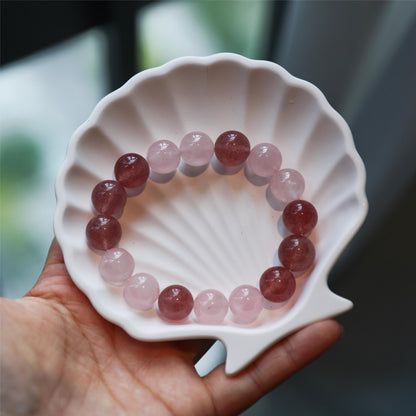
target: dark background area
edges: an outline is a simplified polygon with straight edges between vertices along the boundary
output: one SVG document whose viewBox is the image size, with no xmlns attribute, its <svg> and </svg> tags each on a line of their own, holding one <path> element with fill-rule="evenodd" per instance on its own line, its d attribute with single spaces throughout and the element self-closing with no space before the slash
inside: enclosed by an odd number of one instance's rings
<svg viewBox="0 0 416 416">
<path fill-rule="evenodd" d="M 293 10 L 288 2 L 273 2 L 267 24 L 267 41 L 262 58 L 283 64 L 293 74 L 316 83 L 334 106 L 349 122 L 359 151 L 367 167 L 368 177 L 367 191 L 370 205 L 369 216 L 362 229 L 337 264 L 330 276 L 330 286 L 336 293 L 353 301 L 355 309 L 336 319 L 346 328 L 343 337 L 330 351 L 275 390 L 246 412 L 247 415 L 272 415 L 284 412 L 289 415 L 416 415 L 416 332 L 414 302 L 416 290 L 415 256 L 416 208 L 416 109 L 413 98 L 416 91 L 416 27 L 414 20 L 376 81 L 353 111 L 345 115 L 339 97 L 352 83 L 343 72 L 351 55 L 365 52 L 349 18 L 363 26 L 372 22 L 389 2 L 337 2 L 337 6 L 319 2 Z M 31 54 L 57 44 L 88 29 L 99 26 L 103 29 L 107 40 L 108 91 L 115 89 L 142 68 L 137 50 L 136 25 L 135 15 L 152 2 L 31 2 L 1 1 L 1 64 L 6 67 Z M 315 64 L 311 65 L 311 56 L 298 49 L 286 52 L 297 36 L 308 36 L 308 25 L 297 26 L 297 31 L 287 36 L 289 16 L 300 23 L 302 10 L 317 27 L 325 13 L 335 13 L 338 20 L 333 25 L 350 30 L 335 32 L 336 48 L 329 41 L 327 32 L 324 41 L 315 45 Z M 347 45 L 336 79 L 332 81 L 327 64 L 328 59 L 339 59 L 339 49 Z"/>
</svg>

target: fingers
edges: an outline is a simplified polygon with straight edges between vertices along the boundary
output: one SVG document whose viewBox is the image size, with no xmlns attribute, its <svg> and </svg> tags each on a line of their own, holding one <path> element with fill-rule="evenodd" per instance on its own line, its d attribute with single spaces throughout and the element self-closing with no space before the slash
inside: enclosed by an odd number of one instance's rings
<svg viewBox="0 0 416 416">
<path fill-rule="evenodd" d="M 333 320 L 324 320 L 310 325 L 291 335 L 274 346 L 267 351 L 245 370 L 234 376 L 226 376 L 223 364 L 205 377 L 206 386 L 210 390 L 213 403 L 216 408 L 218 414 L 236 414 L 255 403 L 259 399 L 268 392 L 321 354 L 327 349 L 340 337 L 342 330 L 339 324 Z"/>
<path fill-rule="evenodd" d="M 51 277 L 61 276 L 68 277 L 66 269 L 62 252 L 60 247 L 56 239 L 54 238 L 51 244 L 45 263 L 43 270 L 34 286 L 31 291 L 29 291 L 28 295 L 32 295 L 34 290 L 39 286 L 42 282 Z"/>
<path fill-rule="evenodd" d="M 196 364 L 202 357 L 211 347 L 215 342 L 215 340 L 207 339 L 197 339 L 193 340 L 185 340 L 175 341 L 175 345 L 176 345 L 178 349 L 191 359 L 192 363 Z"/>
<path fill-rule="evenodd" d="M 60 264 L 64 263 L 64 259 L 63 256 L 62 251 L 55 237 L 52 242 L 46 259 L 44 268 L 46 268 L 51 265 Z"/>
</svg>

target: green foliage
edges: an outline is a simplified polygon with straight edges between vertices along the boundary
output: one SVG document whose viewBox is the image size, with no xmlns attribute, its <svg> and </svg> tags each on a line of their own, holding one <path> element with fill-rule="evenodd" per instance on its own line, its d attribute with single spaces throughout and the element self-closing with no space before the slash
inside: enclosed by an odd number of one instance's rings
<svg viewBox="0 0 416 416">
<path fill-rule="evenodd" d="M 25 195 L 39 178 L 41 166 L 41 155 L 40 146 L 35 139 L 23 132 L 10 132 L 0 137 L 0 221 L 1 271 L 0 275 L 2 279 L 23 274 L 28 266 L 33 264 L 39 254 L 40 247 L 30 236 L 24 225 L 19 213 L 19 205 L 25 201 Z M 18 286 L 20 282 L 14 282 L 13 286 Z"/>
<path fill-rule="evenodd" d="M 198 36 L 187 40 L 186 45 L 182 44 L 184 33 L 187 33 L 187 24 L 192 28 L 198 27 L 199 32 L 204 34 L 203 38 L 211 39 L 215 49 L 208 53 L 231 52 L 255 59 L 264 59 L 264 54 L 268 46 L 270 23 L 270 10 L 273 5 L 271 1 L 237 0 L 220 1 L 214 0 L 188 1 L 180 0 L 178 1 L 167 1 L 150 4 L 140 13 L 138 22 L 139 36 L 137 50 L 138 59 L 142 69 L 158 66 L 179 55 L 202 55 L 207 54 L 206 43 L 199 44 L 200 40 Z M 175 15 L 167 26 L 166 22 L 173 10 Z M 183 13 L 183 20 L 177 17 Z M 189 51 L 190 42 L 193 44 Z M 176 32 L 183 31 L 182 35 Z"/>
<path fill-rule="evenodd" d="M 35 180 L 39 173 L 41 162 L 41 153 L 38 145 L 35 140 L 24 133 L 17 132 L 15 133 L 10 133 L 5 137 L 0 139 L 0 172 L 2 185 L 2 189 L 12 186 L 19 186 L 26 185 Z"/>
<path fill-rule="evenodd" d="M 219 38 L 225 51 L 241 54 L 251 58 L 261 58 L 265 46 L 263 40 L 265 33 L 266 10 L 270 4 L 263 1 L 245 1 L 239 0 L 230 1 L 201 1 L 192 3 L 201 21 L 212 34 L 212 36 Z"/>
</svg>

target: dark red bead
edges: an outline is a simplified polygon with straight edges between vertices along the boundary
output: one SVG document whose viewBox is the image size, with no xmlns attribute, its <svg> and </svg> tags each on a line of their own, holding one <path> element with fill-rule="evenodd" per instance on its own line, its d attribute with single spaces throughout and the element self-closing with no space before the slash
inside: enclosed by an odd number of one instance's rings
<svg viewBox="0 0 416 416">
<path fill-rule="evenodd" d="M 286 205 L 282 215 L 282 219 L 283 223 L 290 233 L 301 235 L 308 235 L 313 229 L 316 225 L 318 220 L 318 216 L 317 212 L 315 208 L 310 202 L 303 200 L 295 200 Z"/>
<path fill-rule="evenodd" d="M 191 312 L 193 308 L 194 302 L 192 295 L 188 289 L 180 285 L 173 285 L 164 289 L 159 295 L 158 302 L 159 312 L 162 318 L 169 321 L 180 321 L 186 318 Z"/>
<path fill-rule="evenodd" d="M 237 131 L 226 131 L 219 136 L 216 141 L 215 146 L 215 153 L 217 158 L 222 164 L 226 166 L 233 167 L 238 166 L 245 162 L 248 157 L 250 153 L 250 143 L 246 136 L 242 133 Z"/>
<path fill-rule="evenodd" d="M 127 188 L 137 188 L 145 184 L 149 176 L 150 171 L 148 163 L 144 157 L 135 153 L 129 153 L 125 154 L 118 159 L 115 165 L 114 170 L 115 177 L 120 184 Z"/>
<path fill-rule="evenodd" d="M 127 196 L 126 192 L 124 188 L 119 182 L 112 180 L 106 180 L 97 184 L 93 189 L 91 198 L 93 206 L 98 213 L 104 214 L 109 216 L 113 216 L 119 214 L 123 209 L 125 205 L 127 200 Z"/>
<path fill-rule="evenodd" d="M 293 294 L 296 288 L 296 281 L 291 271 L 283 267 L 271 267 L 264 272 L 261 277 L 259 282 L 260 290 L 265 299 L 275 303 L 287 301 Z"/>
<path fill-rule="evenodd" d="M 86 237 L 89 245 L 93 248 L 97 250 L 107 250 L 111 248 L 116 247 L 119 242 L 121 238 L 122 232 L 121 227 L 118 221 L 113 217 L 100 214 L 93 218 L 89 221 L 86 227 Z"/>
<path fill-rule="evenodd" d="M 283 266 L 294 272 L 301 272 L 305 271 L 313 264 L 315 257 L 315 249 L 313 243 L 306 237 L 299 235 L 290 235 L 283 240 L 279 246 L 278 253 L 279 258 Z"/>
</svg>

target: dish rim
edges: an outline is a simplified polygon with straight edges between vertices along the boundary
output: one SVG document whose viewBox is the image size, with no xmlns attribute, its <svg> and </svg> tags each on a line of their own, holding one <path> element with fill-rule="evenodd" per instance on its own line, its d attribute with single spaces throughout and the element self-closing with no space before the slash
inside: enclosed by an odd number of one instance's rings
<svg viewBox="0 0 416 416">
<path fill-rule="evenodd" d="M 112 102 L 130 94 L 137 84 L 151 77 L 164 76 L 181 67 L 190 65 L 209 66 L 221 62 L 234 62 L 250 70 L 257 69 L 262 69 L 276 73 L 281 76 L 286 85 L 303 89 L 307 91 L 315 98 L 323 113 L 327 114 L 341 129 L 346 153 L 350 156 L 357 172 L 357 183 L 354 190 L 354 194 L 359 202 L 359 209 L 356 223 L 339 241 L 340 248 L 326 260 L 320 273 L 327 275 L 343 251 L 360 228 L 366 217 L 368 210 L 368 203 L 365 192 L 366 174 L 364 164 L 355 147 L 351 131 L 346 122 L 342 117 L 330 104 L 320 89 L 311 83 L 291 75 L 287 70 L 275 63 L 263 60 L 255 60 L 232 53 L 225 52 L 206 56 L 187 56 L 174 59 L 158 67 L 147 69 L 136 74 L 123 85 L 114 91 L 109 93 L 98 102 L 87 119 L 75 131 L 70 139 L 64 161 L 58 173 L 55 185 L 56 207 L 54 222 L 55 235 L 62 249 L 63 255 L 67 259 L 69 250 L 64 240 L 64 212 L 69 202 L 65 190 L 64 182 L 70 169 L 76 161 L 76 151 L 78 143 L 88 129 L 95 125 L 103 110 Z M 74 283 L 85 293 L 97 311 L 106 319 L 118 325 L 135 338 L 150 341 L 208 337 L 221 339 L 230 333 L 250 333 L 254 335 L 266 332 L 271 328 L 263 326 L 248 329 L 243 327 L 227 325 L 203 325 L 192 323 L 180 326 L 180 335 L 177 326 L 165 325 L 163 334 L 146 334 L 145 330 L 141 335 L 114 319 L 96 297 L 86 293 L 83 283 L 73 276 L 71 263 L 66 265 Z M 288 320 L 301 305 L 299 301 L 292 308 L 281 320 Z"/>
</svg>

